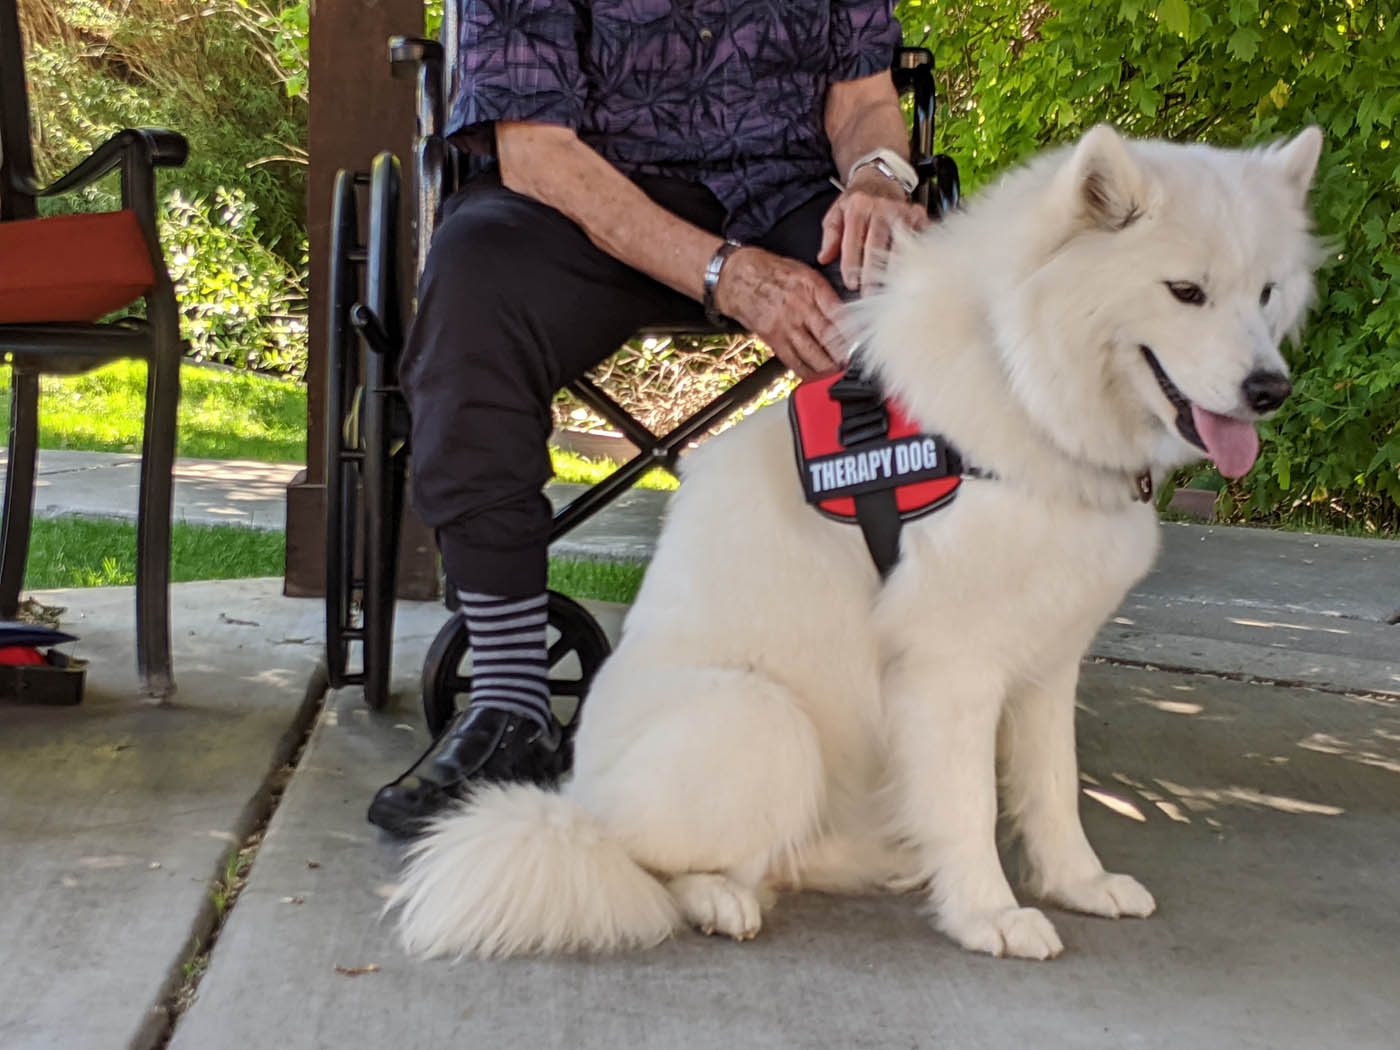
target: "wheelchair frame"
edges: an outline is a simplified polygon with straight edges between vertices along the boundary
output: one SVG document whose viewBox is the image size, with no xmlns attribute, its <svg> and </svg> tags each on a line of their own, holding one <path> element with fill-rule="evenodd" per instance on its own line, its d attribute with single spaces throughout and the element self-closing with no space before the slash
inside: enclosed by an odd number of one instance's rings
<svg viewBox="0 0 1400 1050">
<path fill-rule="evenodd" d="M 331 686 L 363 685 L 368 705 L 383 708 L 389 697 L 399 524 L 402 516 L 408 454 L 408 410 L 396 381 L 407 313 L 399 286 L 400 162 L 391 152 L 380 152 L 367 173 L 341 170 L 336 177 L 332 217 L 326 446 L 326 594 L 328 667 Z M 472 160 L 444 139 L 445 100 L 450 97 L 457 46 L 456 5 L 444 5 L 443 42 L 396 36 L 388 41 L 392 74 L 417 80 L 417 124 L 412 160 L 414 280 L 421 274 L 443 200 L 472 172 Z M 553 514 L 551 543 L 599 511 L 656 465 L 672 469 L 685 445 L 764 391 L 786 368 L 774 357 L 669 432 L 657 436 L 585 376 L 567 388 L 639 448 L 639 454 Z M 901 95 L 912 94 L 914 113 L 911 151 L 920 182 L 914 197 L 936 218 L 959 203 L 957 166 L 948 156 L 932 154 L 935 100 L 932 54 L 925 48 L 901 47 L 892 70 Z M 588 686 L 610 647 L 599 625 L 580 604 L 550 591 L 548 623 L 556 636 L 549 649 L 551 694 L 573 704 L 563 721 L 569 742 Z M 447 621 L 429 650 L 422 677 L 424 716 L 434 737 L 452 720 L 458 697 L 470 689 L 470 677 L 460 671 L 470 647 L 465 623 L 455 616 Z M 738 328 L 659 324 L 646 326 L 638 335 L 718 335 L 740 332 Z M 359 670 L 351 669 L 351 647 L 358 642 L 362 651 Z M 361 240 L 361 212 L 367 216 L 367 237 Z M 455 593 L 447 587 L 447 607 L 455 608 Z"/>
</svg>

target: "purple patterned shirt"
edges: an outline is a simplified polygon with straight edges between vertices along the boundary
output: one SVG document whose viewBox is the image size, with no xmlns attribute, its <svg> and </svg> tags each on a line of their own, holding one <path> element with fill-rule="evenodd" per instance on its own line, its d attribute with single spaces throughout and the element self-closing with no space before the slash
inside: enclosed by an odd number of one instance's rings
<svg viewBox="0 0 1400 1050">
<path fill-rule="evenodd" d="M 700 181 L 717 196 L 728 211 L 727 234 L 743 240 L 765 233 L 784 215 L 822 191 L 835 169 L 823 122 L 825 96 L 830 83 L 855 79 L 889 68 L 901 36 L 891 0 L 462 0 L 456 89 L 448 132 L 463 132 L 471 149 L 489 152 L 491 123 L 498 120 L 539 122 L 570 127 L 626 175 L 674 175 Z"/>
</svg>

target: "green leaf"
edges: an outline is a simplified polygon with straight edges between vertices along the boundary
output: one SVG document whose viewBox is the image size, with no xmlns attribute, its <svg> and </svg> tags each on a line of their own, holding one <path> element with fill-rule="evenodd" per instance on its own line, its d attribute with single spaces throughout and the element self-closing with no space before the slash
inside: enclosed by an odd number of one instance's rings
<svg viewBox="0 0 1400 1050">
<path fill-rule="evenodd" d="M 1157 12 L 1160 22 L 1170 31 L 1184 37 L 1189 37 L 1191 25 L 1191 6 L 1184 0 L 1162 0 Z"/>
<path fill-rule="evenodd" d="M 1229 36 L 1227 43 L 1227 49 L 1230 54 L 1242 61 L 1247 62 L 1252 60 L 1257 53 L 1261 34 L 1256 29 L 1246 26 L 1242 26 Z"/>
<path fill-rule="evenodd" d="M 1157 112 L 1159 101 L 1158 95 L 1140 77 L 1128 82 L 1128 93 L 1134 104 L 1144 116 L 1151 117 Z"/>
</svg>

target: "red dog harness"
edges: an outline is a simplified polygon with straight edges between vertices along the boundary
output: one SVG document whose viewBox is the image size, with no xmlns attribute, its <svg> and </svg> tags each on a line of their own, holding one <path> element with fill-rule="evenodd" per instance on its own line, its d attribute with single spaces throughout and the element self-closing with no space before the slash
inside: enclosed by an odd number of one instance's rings
<svg viewBox="0 0 1400 1050">
<path fill-rule="evenodd" d="M 881 576 L 887 576 L 896 563 L 902 523 L 942 509 L 953 501 L 964 476 L 988 478 L 992 474 L 965 466 L 957 450 L 941 435 L 923 433 L 896 402 L 884 398 L 875 383 L 854 360 L 845 373 L 801 384 L 790 397 L 789 406 L 797 465 L 807 501 L 827 518 L 859 525 Z"/>
</svg>

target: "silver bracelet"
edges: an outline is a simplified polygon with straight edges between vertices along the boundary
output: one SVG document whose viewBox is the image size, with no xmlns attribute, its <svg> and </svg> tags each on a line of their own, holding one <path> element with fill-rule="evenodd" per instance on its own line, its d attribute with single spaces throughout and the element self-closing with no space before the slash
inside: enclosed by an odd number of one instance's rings
<svg viewBox="0 0 1400 1050">
<path fill-rule="evenodd" d="M 725 327 L 725 319 L 716 306 L 715 295 L 723 267 L 730 256 L 743 245 L 731 239 L 727 239 L 716 251 L 706 265 L 703 282 L 703 306 L 707 320 L 715 327 Z"/>
</svg>

